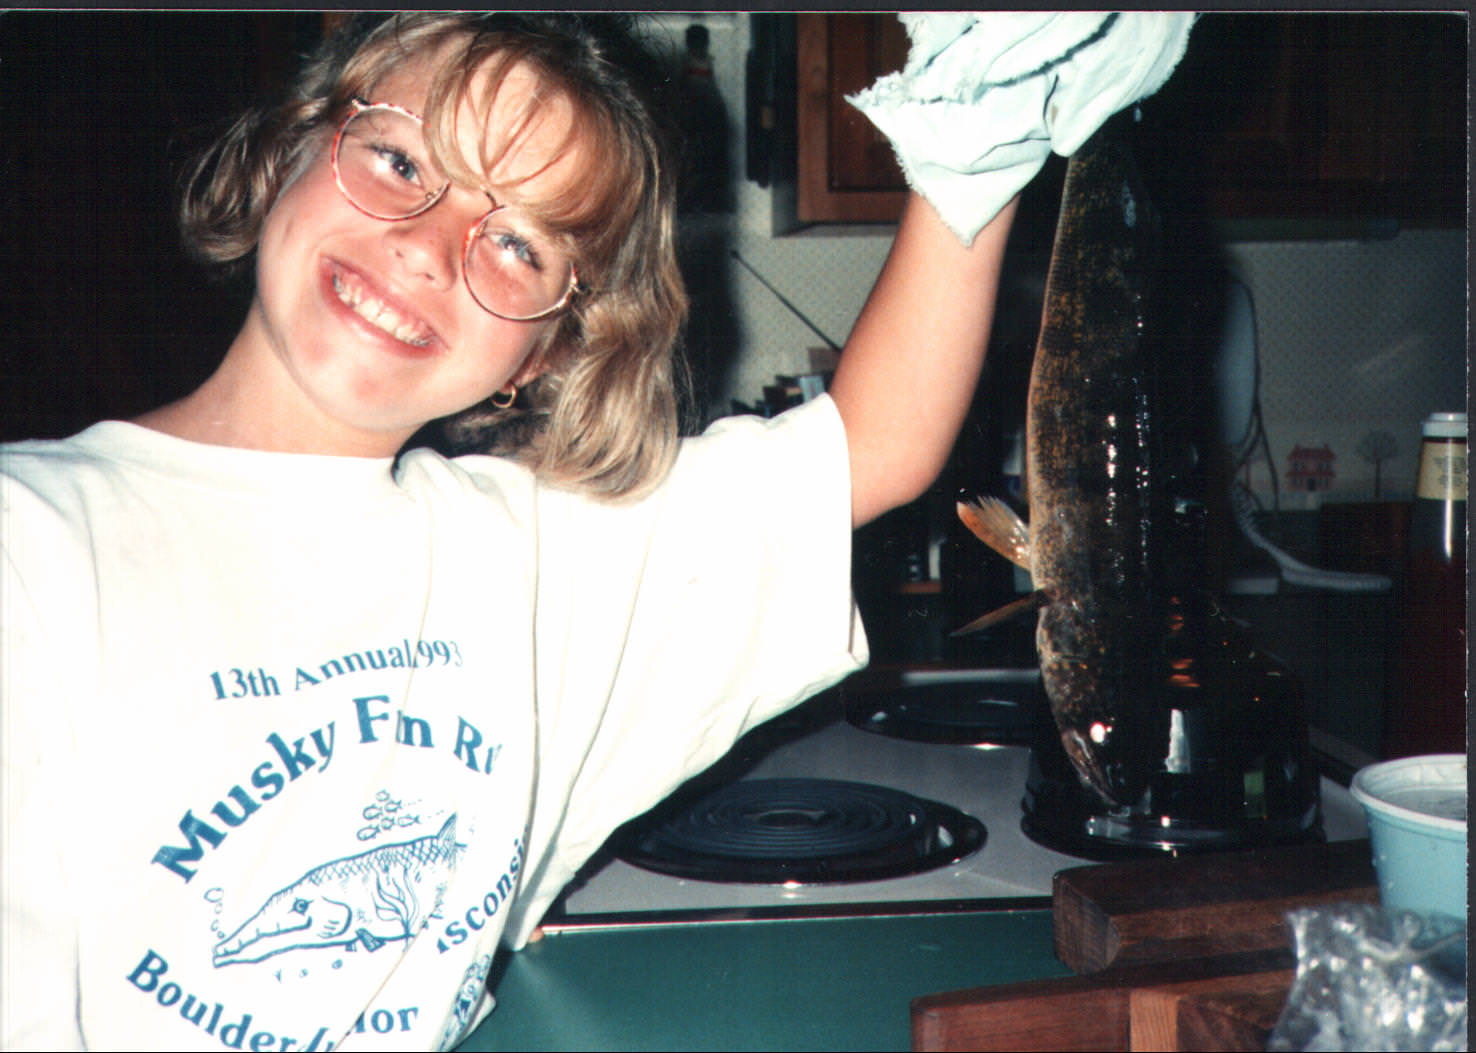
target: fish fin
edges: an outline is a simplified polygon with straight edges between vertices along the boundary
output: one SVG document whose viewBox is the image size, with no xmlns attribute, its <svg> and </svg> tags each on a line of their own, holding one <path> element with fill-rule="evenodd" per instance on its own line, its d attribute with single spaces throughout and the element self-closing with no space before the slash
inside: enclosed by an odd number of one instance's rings
<svg viewBox="0 0 1476 1053">
<path fill-rule="evenodd" d="M 356 931 L 356 938 L 360 946 L 371 953 L 378 950 L 383 946 L 385 941 L 375 936 L 365 928 L 361 927 Z"/>
<path fill-rule="evenodd" d="M 456 839 L 456 830 L 457 814 L 453 812 L 446 820 L 436 835 L 433 835 L 438 851 L 444 854 L 449 854 L 453 852 L 457 844 Z"/>
<path fill-rule="evenodd" d="M 954 632 L 950 635 L 956 637 L 974 633 L 1011 619 L 1037 610 L 1048 601 L 1048 594 L 1043 590 L 1037 590 L 1031 593 L 983 615 Z"/>
<path fill-rule="evenodd" d="M 1030 541 L 1029 528 L 1013 510 L 1000 499 L 992 497 L 981 497 L 967 503 L 958 501 L 957 513 L 961 521 L 979 540 L 1024 569 L 1030 570 Z"/>
</svg>

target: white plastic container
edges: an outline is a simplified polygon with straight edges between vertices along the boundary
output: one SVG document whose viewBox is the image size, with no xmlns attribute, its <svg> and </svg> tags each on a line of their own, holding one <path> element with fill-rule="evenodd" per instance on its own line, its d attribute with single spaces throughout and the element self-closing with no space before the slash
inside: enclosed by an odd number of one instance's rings
<svg viewBox="0 0 1476 1053">
<path fill-rule="evenodd" d="M 1467 757 L 1461 754 L 1441 754 L 1405 758 L 1372 765 L 1357 772 L 1350 785 L 1351 794 L 1366 810 L 1374 864 L 1385 909 L 1409 910 L 1426 915 L 1445 915 L 1467 923 Z"/>
</svg>

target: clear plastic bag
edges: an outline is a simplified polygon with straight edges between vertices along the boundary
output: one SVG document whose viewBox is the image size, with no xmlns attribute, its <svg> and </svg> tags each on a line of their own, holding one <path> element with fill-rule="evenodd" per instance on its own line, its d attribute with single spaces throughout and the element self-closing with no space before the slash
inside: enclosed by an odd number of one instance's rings
<svg viewBox="0 0 1476 1053">
<path fill-rule="evenodd" d="M 1433 921 L 1409 912 L 1391 913 L 1370 905 L 1340 904 L 1325 908 L 1297 910 L 1287 916 L 1295 938 L 1297 973 L 1285 1007 L 1268 1043 L 1269 1050 L 1354 1051 L 1365 1053 L 1402 1050 L 1461 1051 L 1468 1050 L 1466 996 L 1466 929 L 1455 922 Z"/>
</svg>

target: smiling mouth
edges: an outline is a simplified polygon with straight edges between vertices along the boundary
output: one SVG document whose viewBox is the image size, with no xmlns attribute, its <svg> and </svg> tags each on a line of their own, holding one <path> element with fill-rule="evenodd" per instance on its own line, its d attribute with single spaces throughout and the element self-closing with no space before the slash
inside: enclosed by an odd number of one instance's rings
<svg viewBox="0 0 1476 1053">
<path fill-rule="evenodd" d="M 428 328 L 422 324 L 406 318 L 389 305 L 365 292 L 357 283 L 346 281 L 343 275 L 335 273 L 332 278 L 333 290 L 338 299 L 362 319 L 398 340 L 415 347 L 426 347 L 431 343 L 432 335 Z"/>
</svg>

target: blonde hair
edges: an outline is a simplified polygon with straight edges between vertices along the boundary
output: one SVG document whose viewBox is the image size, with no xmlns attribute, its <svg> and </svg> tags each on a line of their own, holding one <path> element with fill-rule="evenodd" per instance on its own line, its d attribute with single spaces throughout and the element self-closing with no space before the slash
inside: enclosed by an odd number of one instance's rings
<svg viewBox="0 0 1476 1053">
<path fill-rule="evenodd" d="M 519 127 L 536 118 L 538 101 L 562 97 L 572 104 L 573 120 L 565 147 L 578 143 L 586 161 L 584 175 L 556 200 L 536 204 L 541 220 L 570 239 L 581 288 L 538 352 L 542 375 L 520 394 L 516 409 L 498 410 L 485 403 L 439 422 L 454 448 L 513 455 L 554 484 L 610 497 L 639 495 L 659 481 L 676 455 L 680 374 L 674 350 L 686 313 L 686 298 L 675 260 L 675 197 L 668 162 L 669 141 L 654 98 L 657 70 L 646 49 L 619 19 L 557 14 L 490 15 L 414 13 L 354 19 L 321 46 L 300 72 L 285 102 L 246 113 L 197 161 L 184 186 L 179 213 L 187 246 L 204 260 L 224 264 L 244 261 L 255 249 L 263 222 L 280 191 L 311 161 L 355 97 L 370 98 L 374 84 L 411 57 L 447 50 L 430 84 L 424 116 L 429 147 L 450 179 L 476 186 L 496 161 L 488 146 L 516 141 L 518 128 L 464 150 L 455 140 L 457 109 L 465 98 L 485 123 L 502 79 L 514 68 L 530 68 L 544 85 Z"/>
</svg>

